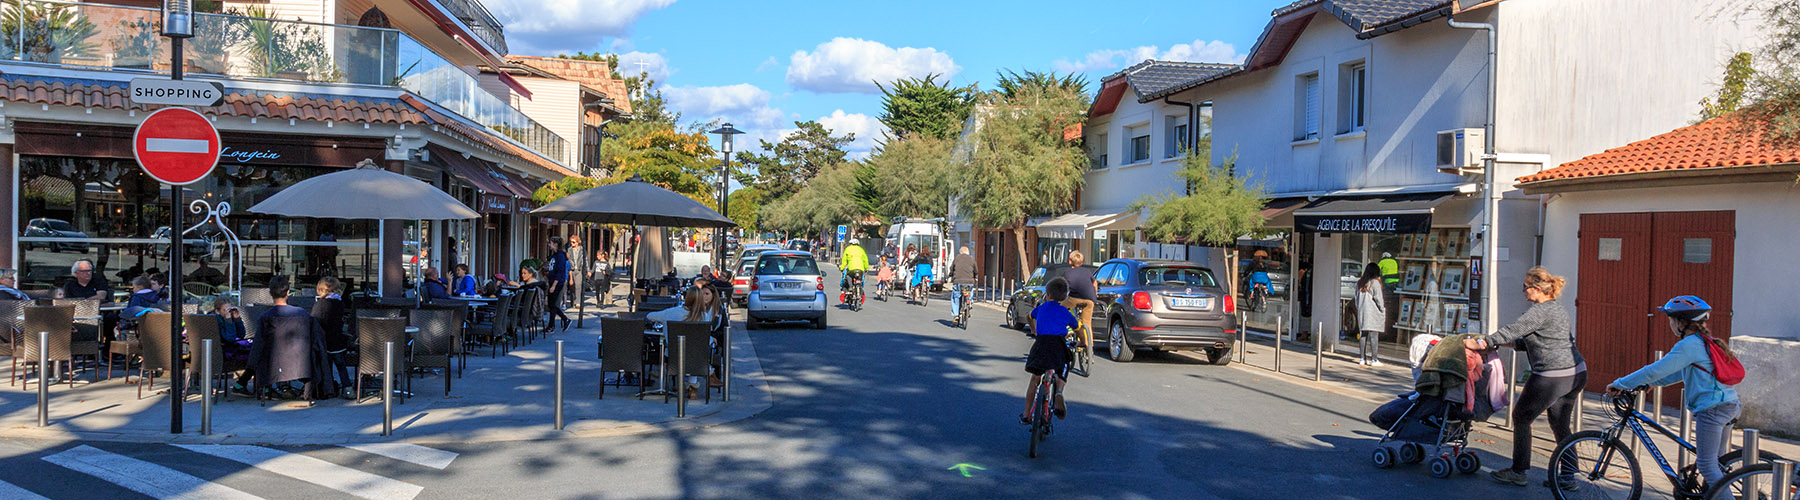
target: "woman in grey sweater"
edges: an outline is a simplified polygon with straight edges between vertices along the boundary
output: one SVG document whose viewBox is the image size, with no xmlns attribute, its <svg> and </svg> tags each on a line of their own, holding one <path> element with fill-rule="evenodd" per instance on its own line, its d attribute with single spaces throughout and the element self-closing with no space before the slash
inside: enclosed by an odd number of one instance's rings
<svg viewBox="0 0 1800 500">
<path fill-rule="evenodd" d="M 1466 348 L 1484 350 L 1517 343 L 1529 356 L 1532 372 L 1513 407 L 1514 436 L 1513 461 L 1510 467 L 1491 472 L 1489 476 L 1499 483 L 1527 486 L 1526 472 L 1530 469 L 1533 437 L 1532 432 L 1533 422 L 1548 409 L 1553 436 L 1560 442 L 1570 434 L 1573 415 L 1586 383 L 1587 368 L 1575 342 L 1566 308 L 1554 300 L 1560 296 L 1566 280 L 1540 267 L 1533 267 L 1525 278 L 1524 290 L 1527 300 L 1533 303 L 1518 320 L 1481 339 L 1465 340 Z"/>
<path fill-rule="evenodd" d="M 1367 263 L 1357 285 L 1356 298 L 1356 310 L 1359 323 L 1359 345 L 1361 353 L 1361 363 L 1365 366 L 1382 366 L 1377 355 L 1378 344 L 1381 333 L 1386 330 L 1386 315 L 1384 292 L 1381 282 L 1382 275 L 1377 263 Z"/>
</svg>

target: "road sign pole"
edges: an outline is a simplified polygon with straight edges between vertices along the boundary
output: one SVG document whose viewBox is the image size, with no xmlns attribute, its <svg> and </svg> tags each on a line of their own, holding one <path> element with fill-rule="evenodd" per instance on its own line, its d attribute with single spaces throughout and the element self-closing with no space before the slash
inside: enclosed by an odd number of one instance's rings
<svg viewBox="0 0 1800 500">
<path fill-rule="evenodd" d="M 168 283 L 176 310 L 171 316 L 171 332 L 179 336 L 183 331 L 183 312 L 179 308 L 183 300 L 183 271 L 181 267 L 184 260 L 184 195 L 183 185 L 171 184 L 170 259 Z M 170 342 L 170 353 L 172 364 L 170 398 L 170 426 L 172 434 L 181 434 L 183 427 L 182 404 L 185 396 L 181 342 Z M 183 37 L 171 37 L 171 79 L 179 81 L 183 78 Z"/>
</svg>

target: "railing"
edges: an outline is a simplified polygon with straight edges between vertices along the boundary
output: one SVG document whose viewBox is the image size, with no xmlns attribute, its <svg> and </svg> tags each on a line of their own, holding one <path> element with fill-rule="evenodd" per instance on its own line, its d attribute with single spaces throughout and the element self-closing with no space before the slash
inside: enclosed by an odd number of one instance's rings
<svg viewBox="0 0 1800 500">
<path fill-rule="evenodd" d="M 502 54 L 509 54 L 503 34 L 503 25 L 482 4 L 479 0 L 439 0 L 437 1 L 453 14 L 472 30 L 474 35 L 478 37 Z"/>
<path fill-rule="evenodd" d="M 187 73 L 322 83 L 344 83 L 401 87 L 473 121 L 509 137 L 555 161 L 563 159 L 569 142 L 480 87 L 476 78 L 399 30 L 313 23 L 217 14 L 196 14 L 193 37 L 184 43 L 184 69 Z M 48 0 L 5 0 L 0 6 L 0 58 L 17 61 L 100 68 L 168 71 L 171 57 L 168 40 L 160 36 L 160 10 Z"/>
</svg>

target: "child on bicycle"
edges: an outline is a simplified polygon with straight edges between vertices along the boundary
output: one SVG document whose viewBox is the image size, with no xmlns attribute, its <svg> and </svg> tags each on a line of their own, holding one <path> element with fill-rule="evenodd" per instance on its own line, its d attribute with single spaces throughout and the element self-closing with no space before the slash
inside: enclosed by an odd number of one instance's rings
<svg viewBox="0 0 1800 500">
<path fill-rule="evenodd" d="M 1609 392 L 1619 392 L 1645 386 L 1663 387 L 1681 381 L 1684 385 L 1684 405 L 1692 411 L 1696 432 L 1696 467 L 1708 486 L 1718 484 L 1725 474 L 1718 459 L 1725 451 L 1728 425 L 1740 415 L 1740 400 L 1732 385 L 1741 380 L 1741 364 L 1722 372 L 1713 360 L 1718 359 L 1729 365 L 1737 364 L 1736 358 L 1725 344 L 1711 336 L 1707 323 L 1711 307 L 1698 297 L 1687 295 L 1674 298 L 1658 309 L 1669 318 L 1668 327 L 1680 339 L 1665 356 L 1637 371 L 1616 380 L 1609 385 Z"/>
<path fill-rule="evenodd" d="M 1046 299 L 1030 313 L 1034 341 L 1026 363 L 1026 371 L 1033 375 L 1025 395 L 1026 411 L 1019 416 L 1022 423 L 1030 425 L 1031 406 L 1044 376 L 1051 376 L 1054 391 L 1052 402 L 1055 416 L 1060 419 L 1066 417 L 1066 408 L 1062 395 L 1067 376 L 1069 362 L 1072 357 L 1067 346 L 1066 337 L 1077 323 L 1075 315 L 1061 303 L 1069 295 L 1069 283 L 1059 276 L 1045 284 Z"/>
<path fill-rule="evenodd" d="M 887 290 L 895 276 L 895 272 L 891 262 L 884 258 L 879 261 L 879 267 L 877 273 L 877 282 L 876 287 L 878 292 Z"/>
</svg>

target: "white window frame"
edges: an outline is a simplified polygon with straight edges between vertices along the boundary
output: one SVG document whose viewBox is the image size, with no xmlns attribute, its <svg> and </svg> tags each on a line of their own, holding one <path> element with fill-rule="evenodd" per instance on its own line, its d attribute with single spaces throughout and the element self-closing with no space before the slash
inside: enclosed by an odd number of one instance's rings
<svg viewBox="0 0 1800 500">
<path fill-rule="evenodd" d="M 1368 89 L 1367 66 L 1364 61 L 1358 60 L 1340 66 L 1338 87 L 1337 128 L 1337 135 L 1347 135 L 1366 131 Z"/>
<path fill-rule="evenodd" d="M 1100 170 L 1109 167 L 1109 151 L 1108 134 L 1104 133 L 1100 133 L 1095 136 L 1095 141 L 1088 143 L 1090 170 Z"/>
<path fill-rule="evenodd" d="M 1165 129 L 1167 137 L 1165 141 L 1164 158 L 1169 159 L 1185 156 L 1185 150 L 1191 147 L 1190 140 L 1188 117 L 1184 115 L 1166 115 L 1165 120 Z"/>
<path fill-rule="evenodd" d="M 1151 130 L 1149 124 L 1140 125 L 1126 128 L 1127 141 L 1124 143 L 1127 155 L 1126 160 L 1122 163 L 1128 165 L 1151 161 Z M 1137 142 L 1139 138 L 1143 140 L 1142 156 L 1138 156 Z"/>
<path fill-rule="evenodd" d="M 1320 139 L 1320 111 L 1319 72 L 1311 72 L 1295 76 L 1295 116 L 1293 141 L 1297 142 L 1314 141 Z"/>
</svg>

